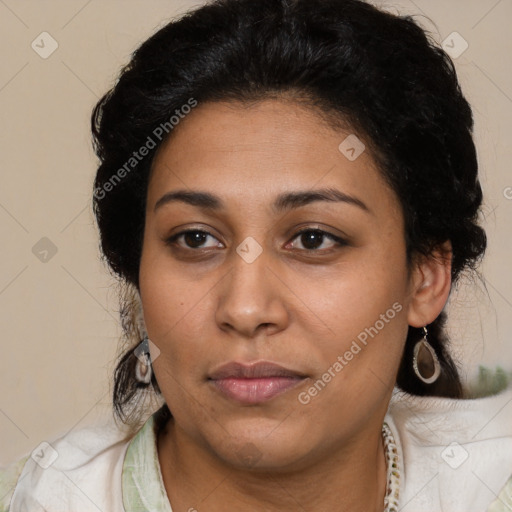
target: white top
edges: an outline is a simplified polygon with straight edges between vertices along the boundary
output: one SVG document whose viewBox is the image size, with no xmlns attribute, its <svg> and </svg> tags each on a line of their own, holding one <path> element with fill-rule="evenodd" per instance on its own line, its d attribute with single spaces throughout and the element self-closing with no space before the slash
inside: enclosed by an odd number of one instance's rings
<svg viewBox="0 0 512 512">
<path fill-rule="evenodd" d="M 385 420 L 391 431 L 398 451 L 399 486 L 398 511 L 405 512 L 501 512 L 512 511 L 512 384 L 498 395 L 468 400 L 412 396 L 398 390 L 394 391 Z M 152 415 L 134 437 L 126 441 L 113 421 L 108 425 L 85 428 L 72 432 L 49 444 L 43 444 L 7 471 L 0 471 L 0 512 L 172 512 L 163 482 L 157 454 L 154 415 Z"/>
</svg>

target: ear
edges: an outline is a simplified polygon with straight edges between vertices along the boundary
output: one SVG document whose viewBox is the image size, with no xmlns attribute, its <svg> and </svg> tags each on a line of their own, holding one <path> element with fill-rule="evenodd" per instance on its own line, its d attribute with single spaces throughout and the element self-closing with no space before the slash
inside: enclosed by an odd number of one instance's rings
<svg viewBox="0 0 512 512">
<path fill-rule="evenodd" d="M 448 299 L 451 288 L 451 281 L 452 247 L 450 241 L 446 241 L 429 255 L 420 257 L 413 268 L 410 283 L 410 301 L 408 311 L 408 324 L 414 327 L 422 327 L 434 321 L 442 311 Z"/>
</svg>

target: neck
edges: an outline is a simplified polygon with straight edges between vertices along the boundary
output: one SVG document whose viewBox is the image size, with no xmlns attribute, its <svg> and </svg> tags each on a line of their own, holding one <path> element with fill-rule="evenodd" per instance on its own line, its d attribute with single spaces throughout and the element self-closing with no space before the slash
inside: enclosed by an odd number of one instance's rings
<svg viewBox="0 0 512 512">
<path fill-rule="evenodd" d="M 251 469 L 241 470 L 228 465 L 205 446 L 199 444 L 176 425 L 172 417 L 158 435 L 158 453 L 165 488 L 173 509 L 177 511 L 218 512 L 235 509 L 251 512 L 279 512 L 283 510 L 298 511 L 308 510 L 312 512 L 328 510 L 337 511 L 365 512 L 372 511 L 382 512 L 387 480 L 384 447 L 380 429 L 362 433 L 337 451 L 330 449 L 328 453 L 301 470 L 271 471 Z"/>
</svg>

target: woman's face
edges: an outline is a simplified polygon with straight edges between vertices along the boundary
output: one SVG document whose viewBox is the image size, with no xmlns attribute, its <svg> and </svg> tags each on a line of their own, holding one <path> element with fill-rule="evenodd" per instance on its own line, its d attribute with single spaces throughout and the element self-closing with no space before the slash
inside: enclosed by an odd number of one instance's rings
<svg viewBox="0 0 512 512">
<path fill-rule="evenodd" d="M 371 156 L 354 137 L 333 129 L 308 109 L 291 102 L 268 100 L 247 106 L 236 103 L 204 103 L 183 119 L 155 157 L 149 186 L 140 274 L 140 290 L 149 338 L 160 351 L 152 366 L 179 433 L 224 461 L 237 467 L 296 468 L 343 450 L 349 439 L 363 438 L 381 425 L 393 386 L 407 332 L 412 283 L 407 274 L 403 220 L 398 200 L 382 179 Z M 269 366 L 243 370 L 261 361 L 285 367 L 286 373 Z M 226 363 L 240 363 L 223 371 L 218 372 Z"/>
</svg>

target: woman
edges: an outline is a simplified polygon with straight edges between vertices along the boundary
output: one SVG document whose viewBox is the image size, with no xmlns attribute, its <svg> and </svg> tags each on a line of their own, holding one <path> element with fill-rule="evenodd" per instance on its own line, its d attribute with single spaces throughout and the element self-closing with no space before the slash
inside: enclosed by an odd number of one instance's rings
<svg viewBox="0 0 512 512">
<path fill-rule="evenodd" d="M 452 62 L 411 19 L 385 13 L 359 0 L 216 0 L 163 27 L 137 50 L 113 89 L 94 108 L 92 128 L 99 162 L 93 200 L 105 259 L 126 286 L 123 326 L 131 343 L 119 361 L 115 376 L 114 404 L 117 417 L 134 429 L 127 437 L 121 428 L 83 430 L 58 440 L 18 465 L 9 510 L 208 511 L 255 510 L 456 511 L 506 510 L 507 480 L 512 473 L 512 386 L 477 400 L 464 390 L 444 332 L 445 306 L 452 288 L 464 271 L 475 269 L 486 248 L 485 232 L 476 222 L 483 195 L 478 179 L 471 109 L 461 93 Z M 160 409 L 144 420 L 144 404 L 154 390 Z"/>
</svg>

